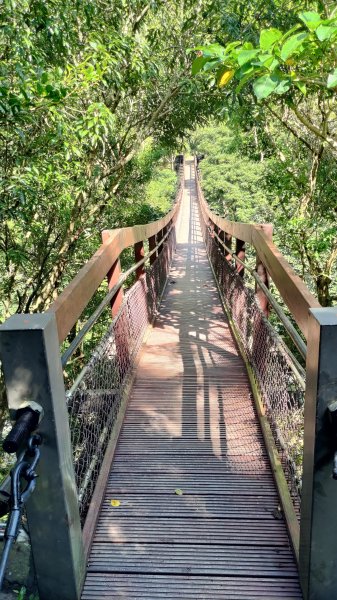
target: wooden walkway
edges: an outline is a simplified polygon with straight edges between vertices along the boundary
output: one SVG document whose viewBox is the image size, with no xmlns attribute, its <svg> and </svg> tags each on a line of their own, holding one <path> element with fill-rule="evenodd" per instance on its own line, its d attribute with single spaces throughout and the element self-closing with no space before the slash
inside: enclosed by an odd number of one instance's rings
<svg viewBox="0 0 337 600">
<path fill-rule="evenodd" d="M 296 565 L 289 543 L 285 523 L 277 518 L 278 498 L 255 412 L 245 369 L 223 312 L 202 239 L 195 196 L 194 168 L 192 161 L 185 164 L 185 191 L 177 229 L 177 249 L 159 316 L 142 350 L 139 367 L 119 441 L 93 543 L 82 600 L 107 598 L 140 599 L 242 599 L 281 598 L 289 600 L 301 598 Z M 121 501 L 118 508 L 111 505 L 112 499 Z"/>
</svg>

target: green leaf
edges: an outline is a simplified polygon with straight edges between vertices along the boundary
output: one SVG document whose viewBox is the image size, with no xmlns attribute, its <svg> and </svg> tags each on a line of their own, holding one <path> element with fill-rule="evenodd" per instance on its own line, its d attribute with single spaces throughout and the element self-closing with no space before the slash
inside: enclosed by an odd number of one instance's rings
<svg viewBox="0 0 337 600">
<path fill-rule="evenodd" d="M 307 38 L 309 34 L 302 31 L 290 37 L 284 44 L 281 51 L 281 58 L 285 61 L 301 47 L 303 43 Z"/>
<path fill-rule="evenodd" d="M 319 25 L 322 21 L 320 16 L 317 12 L 309 11 L 305 11 L 298 14 L 300 20 L 312 31 L 314 31 Z"/>
<path fill-rule="evenodd" d="M 219 44 L 212 44 L 208 46 L 198 46 L 193 49 L 196 51 L 200 51 L 203 53 L 203 57 L 213 57 L 217 56 L 222 59 L 225 53 L 225 48 Z"/>
<path fill-rule="evenodd" d="M 243 50 L 253 50 L 254 48 L 253 44 L 250 42 L 245 42 L 242 47 Z"/>
<path fill-rule="evenodd" d="M 328 40 L 332 37 L 337 33 L 337 26 L 328 26 L 320 25 L 316 30 L 316 32 L 315 32 L 317 36 L 320 41 L 324 41 Z"/>
<path fill-rule="evenodd" d="M 258 49 L 253 49 L 255 50 L 243 50 L 238 53 L 237 57 L 239 66 L 241 66 L 248 62 L 253 58 L 254 58 L 258 55 L 259 51 Z"/>
<path fill-rule="evenodd" d="M 203 56 L 199 56 L 193 61 L 192 66 L 192 75 L 196 75 L 204 66 L 207 62 L 208 62 L 209 58 Z"/>
<path fill-rule="evenodd" d="M 272 54 L 261 54 L 259 58 L 259 64 L 265 68 L 269 69 L 274 70 L 279 63 L 278 62 L 274 57 Z"/>
<path fill-rule="evenodd" d="M 306 96 L 307 88 L 306 90 L 306 85 L 302 82 L 296 81 L 298 82 L 294 82 L 297 87 L 301 92 L 304 96 Z"/>
<path fill-rule="evenodd" d="M 244 76 L 242 78 L 239 84 L 235 90 L 238 94 L 248 81 L 250 81 L 255 75 L 256 77 L 256 73 L 255 69 L 251 68 L 251 70 Z"/>
<path fill-rule="evenodd" d="M 210 71 L 219 65 L 222 62 L 218 59 L 212 60 L 208 59 L 204 67 L 204 71 Z"/>
<path fill-rule="evenodd" d="M 261 31 L 260 38 L 260 45 L 261 49 L 266 50 L 270 49 L 276 42 L 282 38 L 282 32 L 277 29 L 273 28 L 269 29 L 266 29 Z"/>
<path fill-rule="evenodd" d="M 241 46 L 241 42 L 237 41 L 233 42 L 232 42 L 225 47 L 225 53 L 228 54 L 233 50 L 239 46 Z M 244 50 L 245 49 L 249 49 L 253 48 L 252 44 L 251 44 L 248 42 L 243 45 Z M 252 46 L 250 47 L 252 48 L 248 48 L 248 45 Z"/>
<path fill-rule="evenodd" d="M 281 41 L 283 43 L 297 31 L 301 29 L 303 32 L 302 27 L 302 25 L 298 23 L 299 24 L 297 24 L 285 33 L 283 35 Z"/>
<path fill-rule="evenodd" d="M 245 77 L 249 74 L 255 73 L 260 71 L 260 69 L 258 69 L 254 66 L 251 64 L 245 63 L 241 68 L 237 70 L 235 74 L 235 79 L 240 80 Z"/>
<path fill-rule="evenodd" d="M 327 81 L 327 87 L 329 88 L 333 88 L 337 86 L 337 68 L 335 68 L 332 73 L 329 74 Z"/>
<path fill-rule="evenodd" d="M 285 78 L 287 79 L 282 80 L 277 86 L 274 91 L 275 94 L 281 95 L 285 93 L 290 89 L 291 85 L 291 81 L 289 78 Z"/>
<path fill-rule="evenodd" d="M 275 91 L 280 82 L 279 78 L 274 76 L 265 75 L 256 80 L 253 85 L 254 92 L 258 100 L 266 98 Z"/>
</svg>

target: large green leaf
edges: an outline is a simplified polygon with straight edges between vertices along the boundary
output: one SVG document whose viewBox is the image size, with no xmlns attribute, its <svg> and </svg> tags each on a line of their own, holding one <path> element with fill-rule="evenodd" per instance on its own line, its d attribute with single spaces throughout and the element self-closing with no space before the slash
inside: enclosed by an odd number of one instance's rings
<svg viewBox="0 0 337 600">
<path fill-rule="evenodd" d="M 204 67 L 204 71 L 210 71 L 216 67 L 218 67 L 221 62 L 219 59 L 209 60 L 209 58 Z"/>
<path fill-rule="evenodd" d="M 259 51 L 258 49 L 254 49 L 252 50 L 243 50 L 239 52 L 238 51 L 237 57 L 239 66 L 241 66 L 250 61 L 258 55 Z"/>
<path fill-rule="evenodd" d="M 290 37 L 284 44 L 281 51 L 281 58 L 285 61 L 297 51 L 299 50 L 303 43 L 308 37 L 308 33 L 302 31 Z"/>
<path fill-rule="evenodd" d="M 275 94 L 281 95 L 285 93 L 289 90 L 291 86 L 291 82 L 290 78 L 285 78 L 287 79 L 283 79 L 277 86 L 274 91 Z"/>
<path fill-rule="evenodd" d="M 239 93 L 246 83 L 256 76 L 256 72 L 252 67 L 241 79 L 239 84 L 238 85 L 235 89 L 236 93 Z"/>
<path fill-rule="evenodd" d="M 261 54 L 259 57 L 259 64 L 265 68 L 266 68 L 271 71 L 273 71 L 279 63 L 272 54 Z"/>
<path fill-rule="evenodd" d="M 226 52 L 225 48 L 219 44 L 215 43 L 216 44 L 211 44 L 207 46 L 197 46 L 192 50 L 202 52 L 204 57 L 216 57 L 223 58 Z"/>
<path fill-rule="evenodd" d="M 210 60 L 209 57 L 199 56 L 193 61 L 192 66 L 192 75 L 196 75 L 202 69 L 206 63 Z"/>
<path fill-rule="evenodd" d="M 298 14 L 300 20 L 312 31 L 314 31 L 320 25 L 321 21 L 322 21 L 320 16 L 317 12 L 309 11 L 305 11 Z"/>
<path fill-rule="evenodd" d="M 276 42 L 282 38 L 282 32 L 277 29 L 273 28 L 269 29 L 266 29 L 261 31 L 260 38 L 260 45 L 261 49 L 265 50 L 269 50 L 273 45 Z"/>
<path fill-rule="evenodd" d="M 337 86 L 337 68 L 335 68 L 332 73 L 329 74 L 327 81 L 327 87 L 329 88 L 333 88 Z"/>
<path fill-rule="evenodd" d="M 249 74 L 259 72 L 260 69 L 257 68 L 250 63 L 246 63 L 236 71 L 235 76 L 236 79 L 240 80 L 245 77 Z"/>
<path fill-rule="evenodd" d="M 296 86 L 301 92 L 305 97 L 307 92 L 306 86 L 303 82 L 295 81 L 294 83 Z"/>
<path fill-rule="evenodd" d="M 332 37 L 337 34 L 337 26 L 330 26 L 320 25 L 316 30 L 316 34 L 318 38 L 320 41 L 324 41 L 328 40 Z"/>
<path fill-rule="evenodd" d="M 257 98 L 258 99 L 262 99 L 266 98 L 274 92 L 280 82 L 279 78 L 275 76 L 264 75 L 255 81 L 253 85 L 254 92 Z"/>
</svg>

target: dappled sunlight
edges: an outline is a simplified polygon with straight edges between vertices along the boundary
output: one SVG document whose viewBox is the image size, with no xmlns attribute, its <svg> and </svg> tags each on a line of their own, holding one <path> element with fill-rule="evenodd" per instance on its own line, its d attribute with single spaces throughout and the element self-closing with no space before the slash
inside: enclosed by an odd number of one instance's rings
<svg viewBox="0 0 337 600">
<path fill-rule="evenodd" d="M 187 177 L 178 228 L 176 253 L 163 300 L 153 328 L 141 352 L 140 360 L 114 462 L 96 534 L 97 557 L 102 552 L 111 572 L 134 573 L 178 573 L 180 568 L 185 575 L 193 571 L 200 576 L 203 569 L 223 574 L 228 569 L 236 569 L 236 562 L 244 552 L 245 573 L 247 553 L 259 547 L 262 569 L 268 557 L 268 545 L 275 547 L 277 562 L 284 560 L 280 552 L 289 552 L 287 535 L 283 520 L 275 520 L 278 503 L 274 483 L 256 416 L 245 368 L 222 308 L 200 231 L 192 169 L 190 162 L 185 167 Z M 117 510 L 108 502 L 115 497 L 120 504 Z"/>
<path fill-rule="evenodd" d="M 106 540 L 111 542 L 118 543 L 123 543 L 127 542 L 127 538 L 123 533 L 123 529 L 121 525 L 119 524 L 117 519 L 112 519 L 107 528 L 106 529 Z"/>
</svg>

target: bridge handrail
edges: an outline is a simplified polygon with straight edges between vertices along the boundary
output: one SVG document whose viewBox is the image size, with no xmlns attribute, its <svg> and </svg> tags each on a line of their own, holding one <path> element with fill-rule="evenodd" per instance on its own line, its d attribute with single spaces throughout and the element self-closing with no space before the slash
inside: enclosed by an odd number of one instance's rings
<svg viewBox="0 0 337 600">
<path fill-rule="evenodd" d="M 165 228 L 175 221 L 179 207 L 179 198 L 181 197 L 183 173 L 181 171 L 181 182 L 177 200 L 171 210 L 162 218 L 146 224 L 103 231 L 105 240 L 94 254 L 52 304 L 46 312 L 55 314 L 60 344 L 64 341 L 72 328 L 110 270 L 117 262 L 122 252 L 129 247 L 160 234 L 164 235 Z"/>
<path fill-rule="evenodd" d="M 83 326 L 61 357 L 62 367 L 65 367 L 68 361 L 80 344 L 85 336 L 97 321 L 105 308 L 114 297 L 130 275 L 131 275 L 144 265 L 147 260 L 152 257 L 164 243 L 170 234 L 172 229 L 172 225 L 167 232 L 153 249 L 149 252 L 140 260 L 127 270 L 120 275 L 115 285 L 111 288 L 102 301 Z"/>
<path fill-rule="evenodd" d="M 236 238 L 253 245 L 260 260 L 263 264 L 306 339 L 308 338 L 308 325 L 309 309 L 314 308 L 320 308 L 321 305 L 302 280 L 295 272 L 276 245 L 271 241 L 271 234 L 272 226 L 268 224 L 245 223 L 230 221 L 218 215 L 211 210 L 205 199 L 198 176 L 196 179 L 198 194 L 202 209 L 210 221 L 221 230 Z"/>
<path fill-rule="evenodd" d="M 261 279 L 255 270 L 250 267 L 243 261 L 223 242 L 217 233 L 213 232 L 213 235 L 218 242 L 235 261 L 244 267 L 245 271 L 248 271 L 254 279 L 256 283 L 262 290 L 271 306 L 274 308 L 275 312 L 284 326 L 301 355 L 305 360 L 307 352 L 307 348 L 305 343 L 291 322 L 288 318 L 280 305 L 271 293 L 268 288 Z M 302 370 L 302 368 L 298 363 L 296 358 L 294 357 L 289 348 L 287 348 L 287 351 L 290 355 L 293 362 Z"/>
</svg>

